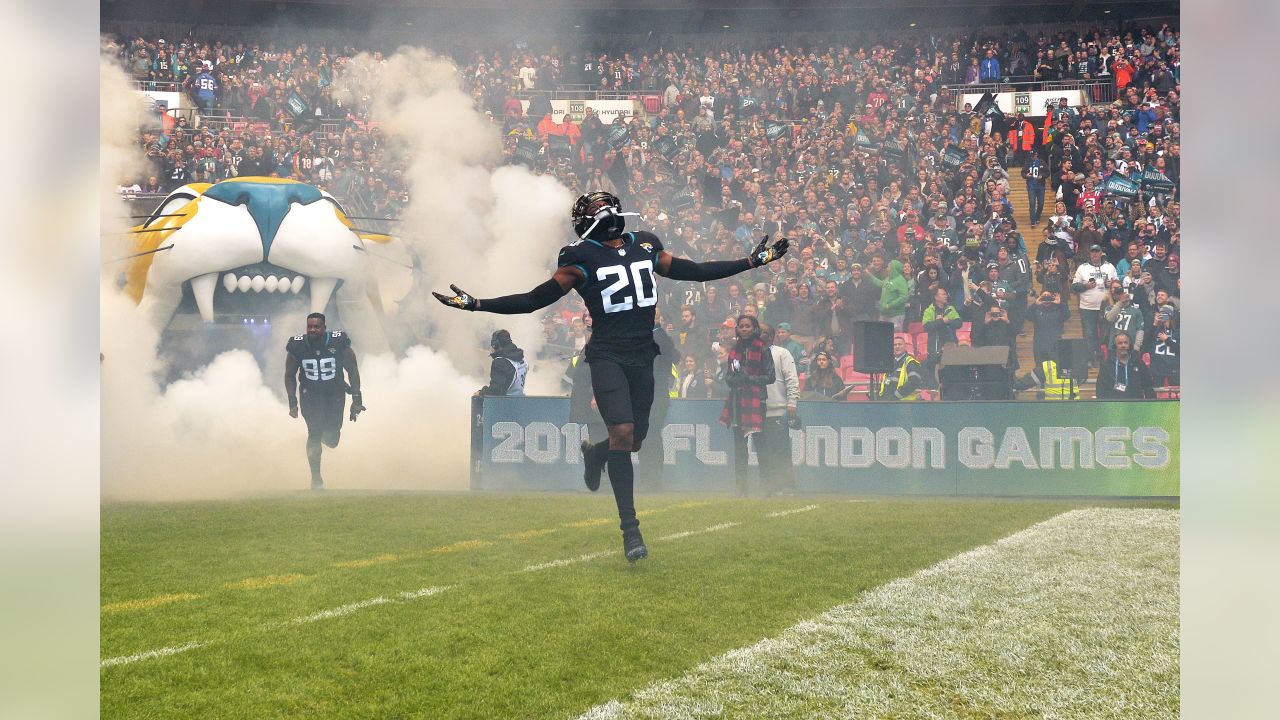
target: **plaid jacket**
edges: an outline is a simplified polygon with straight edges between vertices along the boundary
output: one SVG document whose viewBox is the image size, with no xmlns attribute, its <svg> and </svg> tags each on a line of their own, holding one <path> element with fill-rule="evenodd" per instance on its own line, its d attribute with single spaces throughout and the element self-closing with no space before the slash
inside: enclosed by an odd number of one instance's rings
<svg viewBox="0 0 1280 720">
<path fill-rule="evenodd" d="M 763 430 L 765 411 L 765 397 L 766 387 L 776 381 L 776 373 L 772 357 L 761 340 L 757 338 L 747 342 L 739 341 L 729 353 L 724 374 L 724 380 L 731 390 L 721 414 L 721 422 L 729 427 L 739 427 L 744 434 Z"/>
</svg>

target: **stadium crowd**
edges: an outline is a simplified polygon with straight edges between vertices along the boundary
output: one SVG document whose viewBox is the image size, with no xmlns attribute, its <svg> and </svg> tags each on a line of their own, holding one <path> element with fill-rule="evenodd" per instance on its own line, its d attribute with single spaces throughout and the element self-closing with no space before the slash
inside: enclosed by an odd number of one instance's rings
<svg viewBox="0 0 1280 720">
<path fill-rule="evenodd" d="M 733 335 L 734 317 L 751 313 L 778 329 L 777 343 L 793 353 L 807 391 L 831 397 L 862 376 L 852 370 L 853 322 L 890 319 L 924 365 L 923 386 L 934 388 L 938 353 L 949 343 L 1029 348 L 1036 364 L 1053 357 L 1059 336 L 1075 336 L 1072 315 L 1095 347 L 1094 366 L 1107 362 L 1121 333 L 1149 360 L 1156 387 L 1178 385 L 1180 106 L 1179 31 L 1167 25 L 1043 33 L 968 33 L 942 38 L 903 36 L 858 44 L 777 42 L 761 47 L 721 44 L 646 52 L 624 48 L 571 52 L 555 48 L 490 50 L 455 59 L 476 104 L 506 136 L 504 160 L 557 176 L 574 194 L 600 189 L 616 193 L 674 253 L 700 259 L 742 256 L 766 234 L 791 238 L 792 254 L 758 273 L 708 284 L 668 283 L 659 304 L 660 318 L 682 354 L 674 390 L 682 397 L 716 396 L 715 376 Z M 109 47 L 141 86 L 175 82 L 201 109 L 200 128 L 182 116 L 140 134 L 151 172 L 121 184 L 124 191 L 162 193 L 184 183 L 251 175 L 290 177 L 327 188 L 360 214 L 393 218 L 409 199 L 405 157 L 395 156 L 364 101 L 347 106 L 332 93 L 332 80 L 358 48 L 186 37 L 118 38 Z M 1007 81 L 1040 81 L 1090 80 L 1087 104 L 1036 109 L 1025 118 L 960 109 L 944 86 Z M 553 122 L 547 92 L 578 87 L 651 99 L 647 113 L 605 121 L 588 107 L 581 121 Z M 545 315 L 542 361 L 567 359 L 587 341 L 586 313 L 575 293 Z M 1009 196 L 1016 184 L 1026 186 L 1031 207 L 1016 209 Z M 1168 181 L 1142 181 L 1154 169 Z"/>
</svg>

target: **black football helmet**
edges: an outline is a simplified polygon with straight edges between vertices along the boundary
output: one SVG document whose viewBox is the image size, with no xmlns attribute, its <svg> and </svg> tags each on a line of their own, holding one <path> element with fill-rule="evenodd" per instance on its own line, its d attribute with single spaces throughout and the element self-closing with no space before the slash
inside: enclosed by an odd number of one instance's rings
<svg viewBox="0 0 1280 720">
<path fill-rule="evenodd" d="M 575 233 L 579 238 L 601 241 L 616 238 L 622 234 L 625 224 L 619 198 L 609 192 L 595 191 L 581 196 L 576 200 L 571 210 L 571 218 Z"/>
</svg>

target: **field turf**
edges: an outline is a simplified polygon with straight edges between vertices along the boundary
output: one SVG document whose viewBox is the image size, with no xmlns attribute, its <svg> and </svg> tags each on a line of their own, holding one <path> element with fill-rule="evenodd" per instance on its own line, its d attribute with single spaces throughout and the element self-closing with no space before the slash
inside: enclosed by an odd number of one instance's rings
<svg viewBox="0 0 1280 720">
<path fill-rule="evenodd" d="M 563 718 L 588 713 L 620 717 L 616 701 L 691 672 L 727 652 L 750 646 L 892 582 L 1075 509 L 1098 505 L 1083 501 L 908 499 L 813 497 L 737 500 L 716 496 L 641 495 L 638 503 L 651 558 L 631 567 L 624 559 L 610 495 L 352 494 L 329 492 L 235 501 L 161 504 L 110 504 L 103 506 L 101 546 L 101 717 L 122 718 Z M 1155 708 L 1154 715 L 1176 708 L 1176 687 L 1171 699 Z M 806 717 L 783 708 L 774 716 Z M 1173 576 L 1176 639 L 1176 558 Z M 748 708 L 724 716 L 751 717 Z"/>
</svg>

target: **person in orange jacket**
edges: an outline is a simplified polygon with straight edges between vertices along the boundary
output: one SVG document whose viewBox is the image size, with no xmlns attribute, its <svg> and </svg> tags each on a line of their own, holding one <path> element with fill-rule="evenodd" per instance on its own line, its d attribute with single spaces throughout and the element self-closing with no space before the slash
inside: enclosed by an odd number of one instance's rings
<svg viewBox="0 0 1280 720">
<path fill-rule="evenodd" d="M 1019 112 L 1008 133 L 1008 141 L 1013 153 L 1013 165 L 1022 167 L 1033 150 L 1036 132 L 1033 124 L 1025 117 L 1024 113 Z"/>
</svg>

